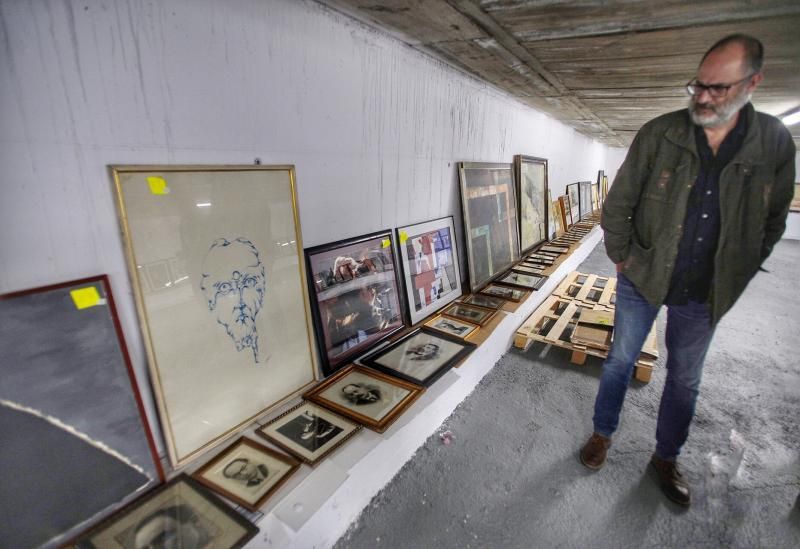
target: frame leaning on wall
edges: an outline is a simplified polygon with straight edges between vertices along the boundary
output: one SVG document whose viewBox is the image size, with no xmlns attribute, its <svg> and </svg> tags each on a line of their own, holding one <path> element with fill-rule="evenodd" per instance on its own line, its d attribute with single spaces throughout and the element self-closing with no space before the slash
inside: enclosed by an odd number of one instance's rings
<svg viewBox="0 0 800 549">
<path fill-rule="evenodd" d="M 548 163 L 546 159 L 522 155 L 515 155 L 514 160 L 518 211 L 520 249 L 522 255 L 544 241 L 548 240 L 549 228 L 548 203 L 549 199 L 548 186 Z"/>
<path fill-rule="evenodd" d="M 293 166 L 111 166 L 129 265 L 153 385 L 171 464 L 179 466 L 243 428 L 261 415 L 307 389 L 317 378 L 302 248 Z M 139 274 L 153 264 L 167 264 L 166 277 L 157 284 L 144 285 Z"/>
</svg>

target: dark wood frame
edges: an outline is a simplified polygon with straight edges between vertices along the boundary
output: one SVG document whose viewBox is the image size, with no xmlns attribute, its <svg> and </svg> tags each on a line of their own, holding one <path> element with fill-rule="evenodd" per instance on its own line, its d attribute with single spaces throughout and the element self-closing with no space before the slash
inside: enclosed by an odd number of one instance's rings
<svg viewBox="0 0 800 549">
<path fill-rule="evenodd" d="M 488 324 L 499 310 L 491 308 L 461 302 L 457 302 L 442 310 L 442 315 L 461 321 L 477 325 L 482 327 Z M 481 321 L 467 319 L 448 312 L 451 309 L 456 307 L 463 307 L 487 313 L 487 316 Z"/>
<path fill-rule="evenodd" d="M 549 184 L 548 177 L 548 159 L 524 155 L 514 155 L 514 170 L 517 200 L 518 233 L 519 237 L 520 255 L 524 255 L 528 251 L 534 248 L 543 242 L 549 240 L 549 197 L 548 188 Z M 543 201 L 545 205 L 544 212 L 544 237 L 539 241 L 524 247 L 522 241 L 522 226 L 523 222 L 521 212 L 521 207 L 522 163 L 537 164 L 542 164 L 544 167 L 544 178 Z"/>
<path fill-rule="evenodd" d="M 192 477 L 199 482 L 230 500 L 252 511 L 258 511 L 265 501 L 279 489 L 299 468 L 300 462 L 294 458 L 277 452 L 246 437 L 240 437 L 221 451 L 213 458 L 193 473 Z M 266 492 L 254 502 L 250 502 L 230 492 L 220 485 L 202 476 L 207 471 L 226 458 L 227 454 L 241 445 L 248 446 L 290 466 L 289 470 Z"/>
<path fill-rule="evenodd" d="M 592 181 L 578 181 L 579 205 L 579 221 L 591 215 L 595 211 L 592 205 Z M 588 210 L 585 212 L 584 195 L 583 197 L 584 189 L 588 189 Z"/>
<path fill-rule="evenodd" d="M 513 270 L 507 272 L 501 277 L 497 281 L 498 284 L 511 286 L 522 289 L 531 291 L 540 289 L 546 281 L 548 277 L 546 276 L 524 273 L 514 273 Z M 504 281 L 506 277 L 512 274 L 516 274 L 524 276 L 528 276 L 538 278 L 537 282 L 533 286 L 529 286 L 513 282 Z"/>
<path fill-rule="evenodd" d="M 455 337 L 459 339 L 464 340 L 471 335 L 477 332 L 480 328 L 480 326 L 474 323 L 451 317 L 444 317 L 444 315 L 438 314 L 423 323 L 423 327 L 436 332 L 437 333 L 443 333 L 452 337 Z M 432 325 L 436 321 L 443 318 L 465 324 L 467 324 L 474 327 L 474 329 L 464 336 L 457 336 L 441 330 Z"/>
<path fill-rule="evenodd" d="M 401 273 L 394 238 L 394 233 L 390 228 L 372 233 L 312 247 L 304 250 L 308 283 L 309 297 L 314 328 L 319 355 L 319 361 L 324 375 L 329 376 L 345 365 L 351 360 L 371 347 L 383 341 L 405 328 L 406 324 L 404 287 L 401 278 Z M 355 245 L 376 239 L 389 240 L 392 262 L 395 274 L 395 283 L 397 291 L 397 303 L 399 315 L 400 325 L 378 337 L 370 338 L 342 353 L 332 362 L 328 357 L 328 351 L 326 344 L 325 330 L 323 326 L 318 296 L 318 291 L 314 282 L 314 272 L 312 266 L 312 255 L 328 252 L 342 247 Z"/>
<path fill-rule="evenodd" d="M 490 296 L 494 297 L 498 297 L 502 299 L 516 303 L 521 302 L 524 297 L 524 291 L 518 288 L 512 288 L 508 286 L 503 286 L 495 283 L 491 283 L 481 289 L 479 293 Z M 520 291 L 522 294 L 518 300 L 512 297 L 502 297 L 496 294 L 488 293 L 488 289 L 493 286 L 513 291 Z"/>
<path fill-rule="evenodd" d="M 471 294 L 462 299 L 463 302 L 471 305 L 475 305 L 484 307 L 497 309 L 500 310 L 504 305 L 507 300 L 506 300 L 501 297 L 487 294 L 480 293 L 478 294 Z M 478 298 L 482 298 L 496 300 L 499 302 L 496 306 L 488 305 L 484 305 L 477 303 L 473 303 L 472 301 Z"/>
</svg>

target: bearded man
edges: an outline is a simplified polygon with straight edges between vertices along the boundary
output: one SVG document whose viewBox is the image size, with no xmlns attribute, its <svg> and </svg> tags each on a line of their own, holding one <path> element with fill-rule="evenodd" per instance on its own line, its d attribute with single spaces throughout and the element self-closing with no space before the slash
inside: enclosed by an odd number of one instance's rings
<svg viewBox="0 0 800 549">
<path fill-rule="evenodd" d="M 690 96 L 688 108 L 658 117 L 641 127 L 603 205 L 602 219 L 607 255 L 616 264 L 618 276 L 614 339 L 601 376 L 593 417 L 594 433 L 580 451 L 580 462 L 594 470 L 603 466 L 618 420 L 635 362 L 661 305 L 668 306 L 666 334 L 667 372 L 658 415 L 655 452 L 650 462 L 659 477 L 662 491 L 670 500 L 687 507 L 691 500 L 689 485 L 675 463 L 689 432 L 699 388 L 704 359 L 718 321 L 734 304 L 782 234 L 793 192 L 795 147 L 790 134 L 778 119 L 754 110 L 749 98 L 762 80 L 763 45 L 754 37 L 738 34 L 721 39 L 704 55 L 695 78 L 685 86 Z"/>
</svg>

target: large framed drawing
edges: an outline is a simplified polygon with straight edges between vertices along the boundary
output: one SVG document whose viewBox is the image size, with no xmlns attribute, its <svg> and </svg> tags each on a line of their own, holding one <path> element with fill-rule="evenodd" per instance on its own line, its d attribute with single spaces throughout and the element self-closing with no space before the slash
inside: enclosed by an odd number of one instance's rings
<svg viewBox="0 0 800 549">
<path fill-rule="evenodd" d="M 513 169 L 512 164 L 474 163 L 461 162 L 459 166 L 459 176 L 469 272 L 470 289 L 474 293 L 513 264 L 519 257 L 519 244 Z"/>
<path fill-rule="evenodd" d="M 452 216 L 422 223 L 398 228 L 397 233 L 404 278 L 406 297 L 411 323 L 415 324 L 453 301 L 462 295 L 458 257 L 453 220 Z"/>
<path fill-rule="evenodd" d="M 155 547 L 206 548 L 216 547 L 239 548 L 258 533 L 259 529 L 202 486 L 199 482 L 185 474 L 181 474 L 166 484 L 151 492 L 76 540 L 74 545 L 81 549 L 122 549 Z"/>
<path fill-rule="evenodd" d="M 566 185 L 566 194 L 569 206 L 569 212 L 571 217 L 570 224 L 574 224 L 581 220 L 580 213 L 580 181 Z"/>
<path fill-rule="evenodd" d="M 292 166 L 112 166 L 134 289 L 164 434 L 172 463 L 180 466 L 200 452 L 247 425 L 257 417 L 307 388 L 317 379 L 296 196 L 294 170 Z M 140 273 L 152 264 L 167 264 L 166 277 L 144 286 Z"/>
<path fill-rule="evenodd" d="M 592 181 L 581 181 L 579 184 L 579 218 L 583 220 L 593 213 L 592 198 Z"/>
<path fill-rule="evenodd" d="M 522 155 L 515 155 L 516 192 L 518 201 L 519 233 L 520 248 L 522 254 L 548 239 L 549 230 L 548 207 L 548 183 L 547 179 L 548 165 L 546 159 Z"/>
<path fill-rule="evenodd" d="M 164 479 L 132 370 L 107 277 L 99 276 L 0 296 L 0 466 L 0 517 L 0 545 L 7 547 L 31 547 L 58 545 L 92 522 L 99 520 L 158 484 Z"/>
<path fill-rule="evenodd" d="M 306 258 L 314 319 L 322 366 L 325 375 L 331 374 L 352 358 L 404 327 L 399 290 L 400 284 L 392 234 L 389 230 L 306 249 Z"/>
</svg>

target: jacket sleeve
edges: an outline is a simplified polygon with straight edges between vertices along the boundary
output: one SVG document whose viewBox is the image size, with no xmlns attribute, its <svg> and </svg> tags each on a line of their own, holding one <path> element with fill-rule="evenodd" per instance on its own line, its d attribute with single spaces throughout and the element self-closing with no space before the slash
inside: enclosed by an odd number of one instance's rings
<svg viewBox="0 0 800 549">
<path fill-rule="evenodd" d="M 795 155 L 796 149 L 792 137 L 783 125 L 781 125 L 782 134 L 778 140 L 777 153 L 776 172 L 773 187 L 768 196 L 768 208 L 761 254 L 762 261 L 767 258 L 785 230 L 787 217 L 794 192 L 795 175 Z"/>
<path fill-rule="evenodd" d="M 604 237 L 607 255 L 614 263 L 619 263 L 625 260 L 629 252 L 633 230 L 632 220 L 641 195 L 641 190 L 648 177 L 651 163 L 650 154 L 646 145 L 649 140 L 645 135 L 648 130 L 647 124 L 637 134 L 610 188 L 602 207 L 601 226 L 604 232 Z"/>
</svg>

